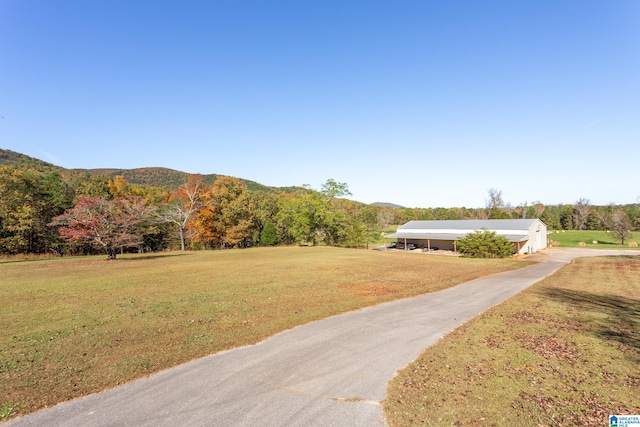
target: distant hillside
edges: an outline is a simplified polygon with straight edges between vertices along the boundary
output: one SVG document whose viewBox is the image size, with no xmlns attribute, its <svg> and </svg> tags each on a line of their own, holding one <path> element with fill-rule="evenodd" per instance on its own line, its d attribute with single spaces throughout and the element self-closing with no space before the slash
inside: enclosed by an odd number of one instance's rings
<svg viewBox="0 0 640 427">
<path fill-rule="evenodd" d="M 184 172 L 162 167 L 150 167 L 130 169 L 103 168 L 99 169 L 68 169 L 13 151 L 0 148 L 0 165 L 8 165 L 33 169 L 43 173 L 58 172 L 65 180 L 76 181 L 88 180 L 90 176 L 104 175 L 112 178 L 119 175 L 124 177 L 128 183 L 163 188 L 169 190 L 174 190 L 186 183 L 190 173 Z M 299 186 L 277 187 L 271 187 L 252 181 L 240 178 L 246 184 L 248 189 L 255 191 L 282 191 L 286 193 L 292 193 L 303 188 Z M 202 175 L 202 181 L 210 186 L 221 175 L 213 174 Z M 371 205 L 399 208 L 403 207 L 395 204 L 378 202 Z"/>
<path fill-rule="evenodd" d="M 50 172 L 63 169 L 50 163 L 15 152 L 10 150 L 0 149 L 0 165 L 10 165 L 34 169 L 41 172 Z"/>
<path fill-rule="evenodd" d="M 11 165 L 19 167 L 31 168 L 41 172 L 59 172 L 62 176 L 79 178 L 94 175 L 104 175 L 110 177 L 121 175 L 130 183 L 134 184 L 164 188 L 170 190 L 175 190 L 188 181 L 189 173 L 161 167 L 151 167 L 131 169 L 67 169 L 10 150 L 0 149 L 0 165 Z M 256 191 L 272 191 L 279 190 L 287 192 L 295 191 L 295 187 L 274 188 L 266 186 L 256 182 L 240 178 L 246 184 L 248 189 Z M 211 185 L 219 175 L 214 174 L 202 175 L 203 182 Z"/>
<path fill-rule="evenodd" d="M 171 169 L 159 167 L 150 167 L 146 168 L 126 169 L 109 169 L 105 168 L 99 169 L 76 169 L 77 171 L 89 173 L 91 175 L 104 175 L 112 178 L 116 176 L 123 176 L 128 183 L 142 185 L 159 187 L 174 190 L 178 188 L 186 182 L 189 174 Z"/>
<path fill-rule="evenodd" d="M 396 209 L 404 208 L 403 207 L 403 206 L 391 203 L 385 202 L 373 202 L 375 203 L 371 203 L 371 205 L 383 207 L 390 207 Z"/>
<path fill-rule="evenodd" d="M 94 175 L 104 175 L 109 177 L 122 176 L 131 184 L 135 184 L 165 188 L 171 190 L 175 190 L 187 182 L 189 173 L 161 167 L 144 167 L 146 168 L 124 169 L 78 169 L 75 171 L 85 172 Z M 241 178 L 238 178 L 243 181 L 249 190 L 258 191 L 271 191 L 280 190 L 288 192 L 293 191 L 293 187 L 276 188 L 263 185 L 259 183 Z M 218 177 L 223 175 L 211 174 L 202 175 L 202 181 L 209 185 L 213 184 Z"/>
</svg>

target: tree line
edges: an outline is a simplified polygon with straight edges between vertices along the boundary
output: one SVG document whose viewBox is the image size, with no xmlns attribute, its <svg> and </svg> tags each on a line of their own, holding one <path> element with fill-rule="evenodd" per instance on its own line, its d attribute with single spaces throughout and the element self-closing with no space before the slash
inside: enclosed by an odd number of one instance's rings
<svg viewBox="0 0 640 427">
<path fill-rule="evenodd" d="M 141 251 L 242 248 L 280 244 L 325 245 L 365 248 L 373 241 L 379 241 L 382 233 L 393 231 L 392 227 L 413 220 L 527 218 L 540 218 L 551 229 L 614 230 L 616 226 L 629 232 L 640 229 L 640 205 L 614 206 L 591 206 L 585 198 L 573 204 L 545 206 L 538 202 L 513 207 L 502 201 L 501 192 L 490 188 L 488 205 L 482 208 L 395 208 L 363 204 L 344 198 L 351 195 L 347 184 L 328 179 L 319 190 L 306 186 L 286 190 L 251 189 L 239 178 L 219 176 L 211 185 L 204 183 L 200 175 L 189 175 L 187 181 L 175 191 L 144 185 L 131 184 L 123 177 L 92 176 L 88 179 L 78 180 L 63 177 L 58 171 L 39 171 L 24 167 L 0 166 L 0 255 L 53 253 L 59 255 L 105 253 L 111 258 L 126 250 Z"/>
<path fill-rule="evenodd" d="M 88 254 L 103 252 L 112 258 L 124 250 L 145 251 L 233 248 L 280 244 L 339 245 L 351 247 L 366 247 L 371 240 L 377 237 L 389 223 L 382 223 L 384 207 L 370 206 L 344 199 L 350 193 L 346 184 L 330 179 L 318 191 L 306 186 L 290 191 L 250 190 L 242 179 L 219 175 L 212 185 L 205 184 L 200 175 L 189 175 L 188 180 L 175 191 L 128 183 L 124 177 L 93 176 L 86 180 L 76 181 L 66 179 L 57 171 L 42 172 L 32 169 L 0 165 L 0 253 L 4 255 L 27 254 Z"/>
</svg>

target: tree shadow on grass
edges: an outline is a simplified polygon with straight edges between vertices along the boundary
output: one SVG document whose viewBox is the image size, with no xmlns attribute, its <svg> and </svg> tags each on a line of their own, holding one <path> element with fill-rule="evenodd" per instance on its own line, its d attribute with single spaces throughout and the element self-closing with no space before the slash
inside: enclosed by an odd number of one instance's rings
<svg viewBox="0 0 640 427">
<path fill-rule="evenodd" d="M 186 256 L 190 255 L 190 253 L 186 252 L 184 253 L 161 254 L 151 255 L 144 254 L 136 255 L 130 255 L 119 258 L 116 260 L 123 261 L 141 261 L 165 258 L 179 257 Z"/>
<path fill-rule="evenodd" d="M 640 358 L 640 300 L 618 296 L 593 294 L 589 292 L 555 288 L 544 288 L 539 292 L 550 298 L 563 303 L 568 304 L 584 313 L 590 312 L 595 314 L 585 323 L 585 329 L 592 333 L 597 337 L 606 341 L 613 341 L 635 349 L 634 355 L 625 352 L 628 357 Z"/>
</svg>

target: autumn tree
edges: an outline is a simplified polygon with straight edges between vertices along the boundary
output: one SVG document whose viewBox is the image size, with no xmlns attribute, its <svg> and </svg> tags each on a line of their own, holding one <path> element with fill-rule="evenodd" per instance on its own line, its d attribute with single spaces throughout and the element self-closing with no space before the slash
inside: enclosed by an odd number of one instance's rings
<svg viewBox="0 0 640 427">
<path fill-rule="evenodd" d="M 226 225 L 224 243 L 238 247 L 248 247 L 259 241 L 259 229 L 254 213 L 256 209 L 255 201 L 251 196 L 253 192 L 245 191 L 237 198 L 231 202 L 225 213 L 224 206 L 221 210 L 225 217 L 231 220 Z"/>
<path fill-rule="evenodd" d="M 188 223 L 188 229 L 193 234 L 193 239 L 204 247 L 208 245 L 221 248 L 232 247 L 248 247 L 260 241 L 261 224 L 258 219 L 261 210 L 260 199 L 253 191 L 249 191 L 243 181 L 237 178 L 226 176 L 220 176 L 202 195 L 200 207 L 193 215 L 193 220 Z"/>
<path fill-rule="evenodd" d="M 188 223 L 188 229 L 194 242 L 204 249 L 209 245 L 215 246 L 220 239 L 220 233 L 217 226 L 216 219 L 217 208 L 212 202 L 212 194 L 210 190 L 203 194 L 202 203 L 199 209 L 193 213 L 192 219 Z"/>
<path fill-rule="evenodd" d="M 157 207 L 159 206 L 171 196 L 168 190 L 153 186 L 133 184 L 129 183 L 123 175 L 117 175 L 108 181 L 107 186 L 111 195 L 115 197 L 135 196 L 143 198 L 148 206 L 153 207 L 152 211 L 157 215 L 162 217 L 165 213 L 158 210 Z M 164 220 L 160 221 L 154 221 L 150 222 L 145 226 L 144 235 L 144 247 L 153 251 L 162 250 L 167 248 L 171 239 L 169 237 L 174 231 L 171 223 Z"/>
<path fill-rule="evenodd" d="M 246 247 L 250 245 L 253 240 L 254 233 L 257 229 L 254 219 L 253 213 L 256 209 L 255 200 L 253 200 L 243 181 L 233 177 L 223 176 L 217 178 L 212 187 L 213 201 L 216 211 L 215 226 L 219 234 L 219 247 L 235 246 Z M 256 235 L 256 241 L 260 236 Z"/>
<path fill-rule="evenodd" d="M 102 175 L 92 175 L 89 179 L 79 183 L 76 188 L 76 196 L 99 197 L 107 199 L 112 199 L 113 195 L 110 190 L 109 185 L 109 177 Z"/>
<path fill-rule="evenodd" d="M 123 176 L 119 175 L 111 179 L 107 183 L 107 187 L 110 193 L 115 197 L 121 197 L 130 194 L 130 185 Z"/>
<path fill-rule="evenodd" d="M 56 226 L 61 237 L 69 242 L 85 243 L 99 250 L 104 250 L 110 260 L 116 259 L 117 249 L 139 246 L 143 241 L 142 224 L 148 217 L 148 208 L 144 199 L 136 196 L 128 196 L 108 200 L 97 197 L 80 197 L 74 207 L 65 211 L 62 215 L 55 218 L 51 225 Z"/>
<path fill-rule="evenodd" d="M 144 185 L 130 184 L 123 176 L 118 175 L 108 181 L 107 186 L 110 192 L 113 197 L 118 197 L 135 195 L 144 198 L 148 204 L 158 204 L 167 199 L 168 191 L 162 188 Z"/>
<path fill-rule="evenodd" d="M 393 219 L 392 224 L 403 224 L 412 220 L 417 220 L 417 213 L 415 209 L 407 208 L 399 208 L 393 210 Z"/>
<path fill-rule="evenodd" d="M 183 185 L 170 195 L 163 208 L 159 210 L 157 216 L 162 221 L 171 223 L 177 225 L 182 252 L 186 250 L 186 230 L 195 213 L 202 207 L 203 200 L 203 196 L 207 191 L 207 186 L 202 180 L 200 175 L 189 175 L 187 183 Z"/>
</svg>

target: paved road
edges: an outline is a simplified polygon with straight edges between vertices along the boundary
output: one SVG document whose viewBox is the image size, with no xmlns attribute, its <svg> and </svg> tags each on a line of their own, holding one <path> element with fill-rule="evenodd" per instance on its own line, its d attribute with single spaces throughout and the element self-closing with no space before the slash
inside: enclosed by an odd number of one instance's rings
<svg viewBox="0 0 640 427">
<path fill-rule="evenodd" d="M 502 273 L 468 282 L 440 292 L 383 304 L 308 324 L 278 334 L 256 345 L 239 348 L 196 360 L 114 389 L 60 404 L 54 407 L 8 422 L 6 426 L 241 426 L 385 426 L 380 401 L 385 398 L 387 382 L 401 369 L 444 335 L 466 321 L 553 273 L 577 256 L 614 255 L 620 251 L 569 250 L 553 248 L 534 256 L 540 263 L 515 271 Z M 640 251 L 623 251 L 624 254 L 640 255 Z"/>
</svg>

